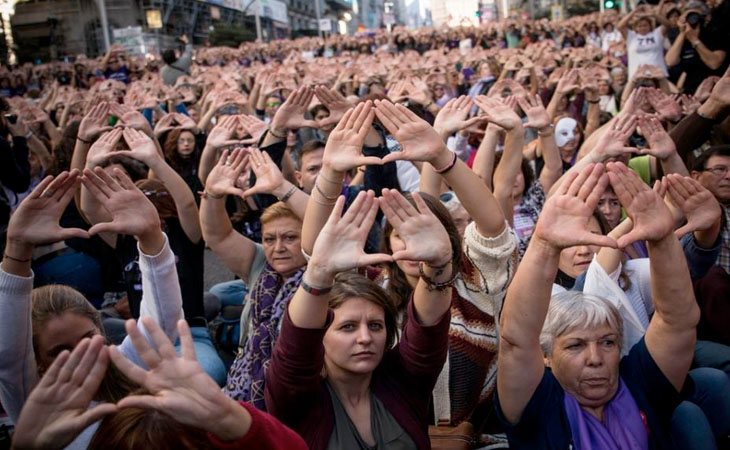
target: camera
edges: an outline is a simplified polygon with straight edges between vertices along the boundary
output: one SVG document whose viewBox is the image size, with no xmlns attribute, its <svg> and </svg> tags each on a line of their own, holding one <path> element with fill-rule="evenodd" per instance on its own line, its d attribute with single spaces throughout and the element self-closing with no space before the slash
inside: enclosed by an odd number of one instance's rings
<svg viewBox="0 0 730 450">
<path fill-rule="evenodd" d="M 699 13 L 695 12 L 691 12 L 687 14 L 686 19 L 687 25 L 688 23 L 690 27 L 695 28 L 699 25 L 702 19 L 702 17 Z"/>
</svg>

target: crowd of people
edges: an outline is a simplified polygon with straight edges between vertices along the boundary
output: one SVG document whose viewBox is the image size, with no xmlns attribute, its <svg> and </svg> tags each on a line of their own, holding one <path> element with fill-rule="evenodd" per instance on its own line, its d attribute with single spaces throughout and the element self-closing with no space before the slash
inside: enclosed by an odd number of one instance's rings
<svg viewBox="0 0 730 450">
<path fill-rule="evenodd" d="M 12 448 L 369 449 L 730 449 L 730 47 L 725 36 L 730 22 L 730 2 L 662 0 L 658 5 L 641 4 L 622 17 L 613 10 L 561 20 L 499 20 L 476 27 L 408 30 L 242 44 L 239 48 L 193 47 L 185 36 L 156 58 L 130 55 L 117 45 L 100 58 L 0 68 L 0 214 L 3 254 L 0 270 L 0 403 L 14 425 Z M 205 287 L 206 248 L 236 276 L 232 280 Z"/>
</svg>

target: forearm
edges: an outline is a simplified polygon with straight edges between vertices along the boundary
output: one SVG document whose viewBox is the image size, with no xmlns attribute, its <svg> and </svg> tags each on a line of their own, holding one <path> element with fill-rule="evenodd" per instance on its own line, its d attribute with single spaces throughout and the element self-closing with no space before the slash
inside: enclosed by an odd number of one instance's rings
<svg viewBox="0 0 730 450">
<path fill-rule="evenodd" d="M 197 204 L 193 193 L 180 175 L 175 171 L 160 157 L 148 162 L 148 166 L 165 186 L 170 194 L 177 210 L 177 215 L 181 225 L 187 237 L 192 243 L 196 243 L 200 241 L 201 237 L 199 214 Z"/>
<path fill-rule="evenodd" d="M 666 158 L 659 160 L 663 171 L 665 175 L 676 173 L 685 176 L 689 176 L 688 170 L 684 162 L 677 152 L 673 152 L 671 155 Z"/>
<path fill-rule="evenodd" d="M 589 136 L 600 127 L 600 107 L 598 102 L 588 102 L 589 106 L 587 112 L 587 122 L 585 130 L 585 137 Z"/>
<path fill-rule="evenodd" d="M 528 349 L 539 345 L 539 336 L 547 313 L 550 300 L 553 282 L 557 273 L 560 250 L 545 243 L 534 235 L 507 291 L 500 322 L 501 326 L 500 331 L 502 339 L 508 342 L 511 347 Z"/>
<path fill-rule="evenodd" d="M 279 188 L 275 189 L 272 193 L 277 199 L 281 199 L 291 193 L 286 199 L 285 203 L 300 219 L 304 220 L 307 206 L 310 196 L 290 182 L 285 180 Z"/>
<path fill-rule="evenodd" d="M 453 287 L 448 287 L 444 289 L 436 289 L 430 290 L 424 278 L 420 278 L 417 284 L 413 295 L 414 307 L 419 323 L 424 326 L 432 326 L 438 323 L 443 316 L 450 309 Z M 447 282 L 452 276 L 452 270 L 459 270 L 449 262 L 444 269 L 435 269 L 425 263 L 421 263 L 423 272 L 428 278 L 434 282 Z"/>
<path fill-rule="evenodd" d="M 680 56 L 682 47 L 685 40 L 685 33 L 680 33 L 677 37 L 668 51 L 665 56 L 665 62 L 669 67 L 674 66 L 680 63 Z"/>
<path fill-rule="evenodd" d="M 522 150 L 524 146 L 524 130 L 521 125 L 507 132 L 505 139 L 504 151 L 499 164 L 495 169 L 494 178 L 494 195 L 498 201 L 501 209 L 509 217 L 510 223 L 512 218 L 513 198 L 512 192 L 514 183 L 517 176 L 521 169 L 522 157 Z"/>
<path fill-rule="evenodd" d="M 62 139 L 62 134 L 57 127 L 53 124 L 50 119 L 43 122 L 44 127 L 51 141 L 52 148 L 56 148 Z"/>
<path fill-rule="evenodd" d="M 546 109 L 549 117 L 552 122 L 555 119 L 558 111 L 558 106 L 560 102 L 564 96 L 563 94 L 556 90 L 553 94 L 551 99 Z"/>
<path fill-rule="evenodd" d="M 500 132 L 494 128 L 488 126 L 486 130 L 485 135 L 479 147 L 473 164 L 472 169 L 483 181 L 490 190 L 493 190 L 493 178 L 495 155 L 496 148 L 499 140 Z"/>
<path fill-rule="evenodd" d="M 664 322 L 677 329 L 688 329 L 696 326 L 699 314 L 683 249 L 672 232 L 663 238 L 655 241 L 647 241 L 650 260 L 650 267 L 652 291 L 656 314 L 659 314 Z"/>
<path fill-rule="evenodd" d="M 618 268 L 622 261 L 623 257 L 623 250 L 616 248 L 602 247 L 596 256 L 596 260 L 607 274 L 611 274 Z M 616 240 L 631 231 L 633 227 L 633 221 L 628 217 L 607 234 L 608 236 Z"/>
<path fill-rule="evenodd" d="M 213 169 L 217 162 L 218 154 L 217 149 L 211 146 L 207 145 L 202 150 L 198 171 L 198 177 L 202 184 L 205 185 L 208 176 Z"/>
<path fill-rule="evenodd" d="M 288 307 L 288 312 L 292 323 L 299 328 L 312 329 L 321 329 L 326 325 L 329 308 L 328 303 L 330 298 L 330 294 L 314 295 L 308 292 L 300 285 L 293 297 Z M 334 283 L 335 274 L 330 273 L 325 270 L 321 269 L 317 258 L 313 257 L 310 261 L 302 278 L 302 283 L 306 283 L 315 288 L 330 288 Z"/>
<path fill-rule="evenodd" d="M 431 164 L 425 163 L 422 167 L 419 183 L 419 191 L 437 197 L 442 193 L 442 178 L 435 170 Z"/>
<path fill-rule="evenodd" d="M 563 169 L 562 160 L 560 156 L 559 150 L 555 141 L 554 132 L 540 132 L 539 138 L 539 142 L 542 153 L 544 164 L 542 171 L 539 178 L 543 188 L 544 192 L 549 192 L 552 187 L 562 174 Z"/>
<path fill-rule="evenodd" d="M 302 250 L 310 255 L 320 231 L 324 226 L 334 206 L 336 199 L 342 192 L 342 183 L 344 179 L 344 173 L 336 171 L 326 164 L 324 164 L 316 180 L 316 187 L 312 192 L 307 203 L 305 217 L 302 227 Z"/>
<path fill-rule="evenodd" d="M 707 48 L 701 40 L 698 39 L 692 44 L 699 55 L 703 63 L 710 69 L 715 70 L 719 68 L 723 64 L 725 57 L 725 52 L 721 50 L 714 51 Z"/>
<path fill-rule="evenodd" d="M 201 199 L 200 212 L 200 220 L 202 236 L 208 246 L 213 250 L 220 246 L 229 236 L 235 232 L 225 207 L 225 197 L 220 198 L 204 197 Z"/>
</svg>

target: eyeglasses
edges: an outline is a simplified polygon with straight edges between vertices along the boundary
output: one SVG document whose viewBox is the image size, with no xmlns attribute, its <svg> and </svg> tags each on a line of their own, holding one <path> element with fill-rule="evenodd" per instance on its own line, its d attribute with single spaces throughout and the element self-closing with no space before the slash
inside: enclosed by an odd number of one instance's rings
<svg viewBox="0 0 730 450">
<path fill-rule="evenodd" d="M 727 166 L 716 166 L 714 167 L 710 167 L 703 170 L 711 172 L 715 175 L 719 177 L 723 177 L 728 173 L 729 169 Z"/>
<path fill-rule="evenodd" d="M 277 102 L 270 102 L 272 103 L 267 103 L 265 104 L 267 108 L 268 107 L 273 108 L 281 106 L 281 103 Z"/>
</svg>

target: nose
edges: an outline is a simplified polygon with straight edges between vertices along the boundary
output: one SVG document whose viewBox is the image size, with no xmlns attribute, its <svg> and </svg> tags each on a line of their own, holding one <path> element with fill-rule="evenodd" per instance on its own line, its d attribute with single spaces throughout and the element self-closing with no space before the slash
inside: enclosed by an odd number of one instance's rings
<svg viewBox="0 0 730 450">
<path fill-rule="evenodd" d="M 583 256 L 584 255 L 588 255 L 592 253 L 592 249 L 591 246 L 585 245 L 580 245 L 578 248 L 576 253 L 579 255 Z"/>
<path fill-rule="evenodd" d="M 372 343 L 372 334 L 370 330 L 367 325 L 361 325 L 358 330 L 357 339 L 357 343 L 361 345 L 366 345 Z"/>
<path fill-rule="evenodd" d="M 606 203 L 599 206 L 599 211 L 605 216 L 606 216 L 610 215 L 611 211 L 611 208 L 609 204 L 607 203 Z"/>
<path fill-rule="evenodd" d="M 286 248 L 284 245 L 284 241 L 282 237 L 277 237 L 275 242 L 274 249 L 275 252 L 281 252 L 286 250 Z"/>
<path fill-rule="evenodd" d="M 594 367 L 601 366 L 603 363 L 603 354 L 597 342 L 590 342 L 587 346 L 586 353 L 587 365 Z"/>
</svg>

